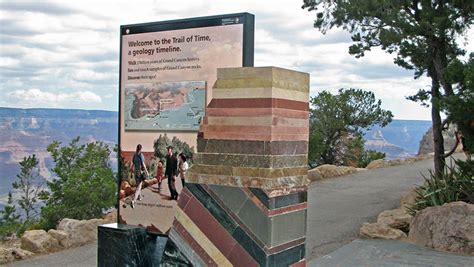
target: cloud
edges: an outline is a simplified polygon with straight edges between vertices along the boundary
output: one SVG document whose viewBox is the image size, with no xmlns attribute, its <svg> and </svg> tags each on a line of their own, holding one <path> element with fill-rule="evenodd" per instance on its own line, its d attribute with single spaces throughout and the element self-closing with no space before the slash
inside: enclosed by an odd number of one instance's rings
<svg viewBox="0 0 474 267">
<path fill-rule="evenodd" d="M 65 15 L 72 14 L 76 12 L 76 10 L 66 6 L 52 2 L 42 1 L 35 2 L 33 1 L 22 2 L 18 1 L 13 1 L 9 2 L 4 2 L 0 3 L 1 9 L 5 11 L 22 12 L 29 12 L 49 14 L 56 15 Z"/>
<path fill-rule="evenodd" d="M 56 107 L 67 107 L 68 104 L 102 103 L 102 98 L 93 92 L 87 91 L 74 92 L 69 94 L 65 93 L 56 93 L 46 92 L 39 89 L 33 88 L 35 89 L 21 90 L 16 90 L 9 93 L 8 92 L 9 100 L 14 101 L 18 104 L 22 106 L 29 106 L 32 102 L 36 105 L 44 105 Z"/>
<path fill-rule="evenodd" d="M 347 53 L 351 42 L 350 35 L 343 30 L 335 29 L 323 34 L 312 27 L 316 13 L 301 9 L 302 2 L 290 0 L 275 0 L 270 4 L 263 1 L 248 0 L 234 1 L 216 1 L 209 5 L 203 1 L 181 0 L 179 7 L 174 0 L 155 0 L 135 2 L 126 0 L 106 1 L 81 0 L 75 1 L 0 1 L 0 105 L 18 105 L 11 101 L 18 101 L 20 106 L 66 107 L 117 110 L 119 66 L 119 25 L 235 13 L 244 11 L 255 14 L 255 66 L 275 66 L 308 72 L 311 76 L 311 96 L 322 90 L 336 91 L 340 87 L 351 87 L 371 90 L 398 114 L 402 114 L 406 118 L 411 114 L 412 118 L 426 118 L 431 112 L 408 103 L 405 97 L 428 85 L 427 79 L 413 80 L 413 73 L 393 65 L 393 56 L 377 49 L 370 51 L 365 57 L 357 59 Z M 474 49 L 474 28 L 467 33 L 469 43 L 466 47 L 468 53 Z M 407 110 L 404 103 L 411 106 Z"/>
</svg>

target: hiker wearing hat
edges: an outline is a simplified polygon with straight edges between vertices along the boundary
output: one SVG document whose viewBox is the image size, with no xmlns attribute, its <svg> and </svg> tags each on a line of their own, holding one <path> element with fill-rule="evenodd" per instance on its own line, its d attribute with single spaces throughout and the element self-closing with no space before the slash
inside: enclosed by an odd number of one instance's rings
<svg viewBox="0 0 474 267">
<path fill-rule="evenodd" d="M 175 184 L 175 180 L 177 173 L 177 165 L 178 161 L 176 157 L 173 153 L 173 147 L 168 145 L 167 149 L 166 164 L 165 175 L 168 179 L 168 183 L 170 194 L 170 199 L 173 200 L 177 200 L 178 196 L 178 192 L 176 190 Z"/>
</svg>

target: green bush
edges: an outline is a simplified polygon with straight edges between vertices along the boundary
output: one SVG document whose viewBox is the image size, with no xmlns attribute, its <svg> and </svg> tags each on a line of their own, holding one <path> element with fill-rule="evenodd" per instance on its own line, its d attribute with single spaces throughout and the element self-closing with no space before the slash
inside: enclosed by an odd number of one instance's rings
<svg viewBox="0 0 474 267">
<path fill-rule="evenodd" d="M 442 174 L 438 175 L 431 171 L 429 179 L 425 177 L 425 183 L 415 189 L 417 196 L 416 202 L 412 205 L 408 207 L 408 211 L 413 214 L 428 207 L 442 205 L 449 202 L 462 201 L 474 204 L 474 161 L 465 162 L 458 160 L 454 160 L 454 165 L 448 166 Z"/>
<path fill-rule="evenodd" d="M 58 222 L 64 218 L 69 218 L 82 220 L 101 217 L 104 210 L 114 206 L 116 200 L 117 186 L 112 169 L 109 164 L 109 157 L 111 153 L 111 148 L 101 142 L 95 142 L 79 145 L 79 136 L 66 146 L 62 146 L 56 141 L 49 145 L 47 150 L 51 153 L 55 166 L 52 170 L 55 176 L 53 180 L 47 183 L 48 189 L 40 195 L 45 204 L 41 210 L 41 221 L 43 228 L 47 229 L 54 228 Z"/>
<path fill-rule="evenodd" d="M 4 206 L 3 210 L 0 210 L 0 238 L 3 239 L 9 236 L 14 235 L 18 235 L 21 225 L 20 217 L 17 213 L 16 208 L 13 204 L 12 195 L 9 191 L 7 205 Z"/>
<path fill-rule="evenodd" d="M 359 168 L 363 168 L 367 167 L 369 163 L 375 160 L 381 159 L 385 159 L 386 155 L 385 153 L 380 152 L 373 150 L 365 150 L 360 158 L 359 157 L 358 166 Z"/>
</svg>

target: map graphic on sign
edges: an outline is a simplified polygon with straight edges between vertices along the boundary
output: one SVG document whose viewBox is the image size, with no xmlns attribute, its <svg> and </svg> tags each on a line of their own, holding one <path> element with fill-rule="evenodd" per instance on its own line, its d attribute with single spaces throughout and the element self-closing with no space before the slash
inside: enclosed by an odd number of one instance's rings
<svg viewBox="0 0 474 267">
<path fill-rule="evenodd" d="M 205 110 L 206 85 L 206 81 L 180 81 L 176 82 L 163 82 L 132 84 L 125 85 L 125 112 L 124 114 L 125 130 L 188 130 L 197 131 Z"/>
</svg>

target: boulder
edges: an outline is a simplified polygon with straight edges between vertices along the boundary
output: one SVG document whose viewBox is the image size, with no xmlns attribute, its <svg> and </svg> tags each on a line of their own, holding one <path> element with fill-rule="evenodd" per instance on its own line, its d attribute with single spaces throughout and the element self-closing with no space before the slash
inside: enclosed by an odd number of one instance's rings
<svg viewBox="0 0 474 267">
<path fill-rule="evenodd" d="M 0 264 L 4 264 L 12 261 L 25 259 L 34 255 L 34 253 L 18 248 L 0 248 Z"/>
<path fill-rule="evenodd" d="M 395 239 L 393 240 L 405 238 L 407 236 L 403 231 L 396 229 L 390 227 L 384 224 L 378 223 L 364 223 L 360 230 L 360 236 L 364 238 L 381 239 Z"/>
<path fill-rule="evenodd" d="M 400 165 L 404 163 L 405 162 L 399 159 L 395 159 L 393 160 L 387 161 L 389 162 L 389 166 L 396 166 Z"/>
<path fill-rule="evenodd" d="M 65 232 L 60 230 L 50 229 L 48 232 L 49 236 L 50 235 L 57 240 L 58 240 L 60 246 L 64 248 L 68 248 L 70 247 L 70 243 L 68 234 Z"/>
<path fill-rule="evenodd" d="M 117 211 L 118 210 L 114 209 L 113 210 L 106 214 L 103 219 L 109 223 L 113 223 L 117 222 Z"/>
<path fill-rule="evenodd" d="M 43 230 L 33 230 L 29 231 L 26 231 L 23 235 L 21 239 L 21 247 L 22 249 L 30 251 L 34 253 L 44 253 L 56 251 L 60 249 L 59 242 L 58 240 L 54 238 L 45 231 Z"/>
<path fill-rule="evenodd" d="M 408 157 L 410 158 L 406 158 L 403 162 L 404 164 L 408 164 L 413 163 L 417 161 L 417 158 L 415 157 Z"/>
<path fill-rule="evenodd" d="M 474 255 L 474 205 L 463 202 L 452 202 L 441 206 L 429 207 L 417 213 L 412 221 L 410 226 L 409 239 L 414 243 L 439 250 Z"/>
<path fill-rule="evenodd" d="M 376 159 L 378 160 L 374 160 L 369 163 L 366 168 L 369 169 L 373 169 L 380 168 L 389 167 L 391 166 L 390 162 L 383 159 Z"/>
<path fill-rule="evenodd" d="M 320 172 L 317 168 L 315 168 L 308 171 L 308 176 L 307 176 L 310 181 L 311 181 L 321 180 L 323 178 Z"/>
<path fill-rule="evenodd" d="M 350 174 L 356 172 L 356 168 L 352 167 L 344 166 L 338 166 L 326 164 L 317 167 L 316 170 L 318 170 L 321 175 L 322 178 L 327 178 L 341 176 Z"/>
<path fill-rule="evenodd" d="M 415 190 L 414 188 L 413 190 L 412 190 L 403 196 L 402 197 L 400 201 L 400 207 L 405 209 L 410 206 L 416 203 L 416 198 L 417 200 L 418 195 Z"/>
<path fill-rule="evenodd" d="M 378 215 L 377 222 L 377 223 L 384 224 L 392 228 L 398 229 L 407 232 L 409 228 L 409 226 L 413 216 L 409 214 L 408 214 L 406 210 L 402 208 L 398 209 L 388 210 L 382 212 Z"/>
<path fill-rule="evenodd" d="M 82 245 L 88 243 L 97 239 L 97 226 L 104 224 L 109 223 L 109 221 L 101 219 L 80 220 L 70 219 L 66 218 L 61 221 L 56 229 L 63 231 L 67 233 L 69 238 L 70 246 L 77 246 Z"/>
</svg>

